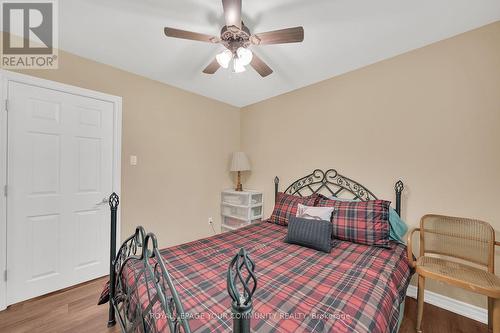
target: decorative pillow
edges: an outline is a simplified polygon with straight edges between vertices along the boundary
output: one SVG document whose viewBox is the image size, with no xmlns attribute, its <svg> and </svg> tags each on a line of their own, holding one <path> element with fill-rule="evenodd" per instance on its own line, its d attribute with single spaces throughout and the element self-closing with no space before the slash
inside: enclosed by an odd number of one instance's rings
<svg viewBox="0 0 500 333">
<path fill-rule="evenodd" d="M 406 224 L 400 217 L 398 213 L 391 207 L 389 209 L 389 213 L 390 233 L 389 238 L 402 244 L 405 244 L 404 236 L 405 236 L 408 230 L 408 226 Z"/>
<path fill-rule="evenodd" d="M 302 204 L 308 206 L 315 206 L 316 202 L 320 197 L 316 194 L 307 197 L 303 197 L 291 195 L 280 192 L 277 195 L 273 212 L 271 216 L 267 221 L 268 222 L 284 226 L 288 225 L 288 221 L 291 216 L 296 216 L 298 204 Z"/>
<path fill-rule="evenodd" d="M 324 207 L 335 207 L 335 212 L 332 217 L 333 231 L 332 235 L 335 238 L 361 244 L 383 247 L 388 247 L 390 226 L 389 223 L 389 212 L 390 202 L 383 200 L 359 201 L 349 201 L 329 200 L 322 198 L 317 202 L 317 206 Z"/>
<path fill-rule="evenodd" d="M 286 243 L 299 245 L 318 250 L 323 252 L 330 253 L 332 246 L 332 241 L 331 237 L 333 225 L 330 221 L 324 220 L 314 220 L 292 216 L 289 220 L 287 235 L 285 239 Z"/>
<path fill-rule="evenodd" d="M 404 237 L 408 231 L 408 227 L 405 222 L 404 222 L 396 211 L 391 207 L 389 207 L 389 220 L 390 228 L 389 239 L 397 242 L 401 244 L 405 244 L 405 241 Z M 320 198 L 319 200 L 325 199 L 343 201 L 348 201 L 350 202 L 355 201 L 359 202 L 359 199 L 351 199 L 339 198 L 332 196 L 325 197 L 319 193 Z"/>
<path fill-rule="evenodd" d="M 296 217 L 318 220 L 323 220 L 330 221 L 333 213 L 335 209 L 334 207 L 324 207 L 310 206 L 306 206 L 298 203 Z"/>
</svg>

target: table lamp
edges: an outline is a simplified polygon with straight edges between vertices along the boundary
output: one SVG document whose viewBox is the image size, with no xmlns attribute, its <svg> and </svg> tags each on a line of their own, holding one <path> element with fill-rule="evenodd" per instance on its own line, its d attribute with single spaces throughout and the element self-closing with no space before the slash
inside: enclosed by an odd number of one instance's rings
<svg viewBox="0 0 500 333">
<path fill-rule="evenodd" d="M 245 153 L 243 152 L 234 152 L 232 156 L 230 171 L 235 172 L 237 172 L 237 185 L 235 189 L 237 191 L 241 191 L 243 190 L 241 182 L 241 174 L 239 174 L 243 171 L 249 171 L 250 169 L 250 164 L 248 159 Z"/>
</svg>

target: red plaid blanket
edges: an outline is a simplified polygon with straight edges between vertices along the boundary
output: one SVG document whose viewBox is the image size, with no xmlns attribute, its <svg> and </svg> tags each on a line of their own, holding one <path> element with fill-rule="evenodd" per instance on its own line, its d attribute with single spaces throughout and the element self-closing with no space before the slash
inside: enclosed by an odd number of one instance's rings
<svg viewBox="0 0 500 333">
<path fill-rule="evenodd" d="M 242 246 L 246 249 L 255 263 L 258 282 L 253 304 L 252 330 L 256 332 L 371 332 L 396 332 L 400 304 L 404 299 L 411 275 L 406 256 L 406 248 L 402 245 L 391 242 L 389 249 L 367 246 L 340 240 L 329 254 L 283 242 L 286 232 L 286 227 L 264 222 L 232 232 L 226 233 L 161 250 L 166 264 L 173 279 L 185 311 L 191 316 L 189 321 L 192 332 L 231 332 L 230 299 L 226 289 L 226 275 L 229 262 Z M 158 303 L 152 305 L 145 286 L 138 286 L 138 291 L 141 307 L 151 314 L 147 321 L 154 320 L 157 328 L 168 332 L 165 315 Z M 129 271 L 127 275 L 133 281 L 134 272 Z"/>
</svg>

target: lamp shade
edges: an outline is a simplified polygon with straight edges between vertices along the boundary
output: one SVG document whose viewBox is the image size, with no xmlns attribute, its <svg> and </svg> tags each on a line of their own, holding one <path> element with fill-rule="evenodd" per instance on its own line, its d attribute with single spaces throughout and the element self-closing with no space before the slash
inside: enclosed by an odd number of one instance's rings
<svg viewBox="0 0 500 333">
<path fill-rule="evenodd" d="M 232 158 L 230 169 L 230 171 L 245 171 L 250 170 L 250 164 L 248 158 L 244 152 L 234 152 Z"/>
</svg>

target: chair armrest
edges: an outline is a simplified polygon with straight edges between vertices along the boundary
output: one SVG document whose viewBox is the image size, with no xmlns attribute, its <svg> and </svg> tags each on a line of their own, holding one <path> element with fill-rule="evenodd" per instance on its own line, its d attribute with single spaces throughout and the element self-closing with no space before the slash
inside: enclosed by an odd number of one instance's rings
<svg viewBox="0 0 500 333">
<path fill-rule="evenodd" d="M 498 246 L 500 246 L 500 241 L 495 241 L 495 245 Z"/>
<path fill-rule="evenodd" d="M 416 263 L 414 259 L 412 245 L 412 238 L 414 233 L 418 231 L 419 232 L 420 232 L 420 228 L 413 228 L 415 229 L 411 230 L 407 237 L 407 256 L 411 267 L 414 268 L 416 267 Z"/>
</svg>

